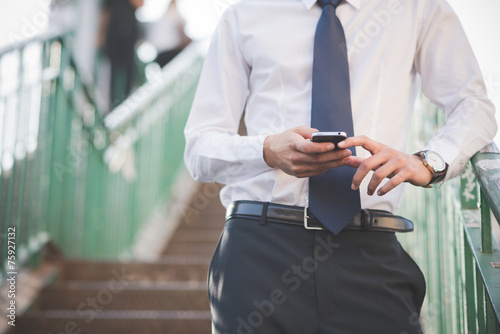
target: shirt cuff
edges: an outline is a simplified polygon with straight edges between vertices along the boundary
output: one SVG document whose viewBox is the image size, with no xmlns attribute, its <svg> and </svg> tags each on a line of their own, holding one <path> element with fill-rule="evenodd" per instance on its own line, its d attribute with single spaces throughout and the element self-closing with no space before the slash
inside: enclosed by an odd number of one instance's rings
<svg viewBox="0 0 500 334">
<path fill-rule="evenodd" d="M 241 136 L 243 142 L 238 153 L 242 161 L 245 161 L 249 164 L 248 168 L 253 170 L 259 174 L 266 171 L 273 169 L 265 163 L 263 151 L 264 142 L 268 135 L 259 135 L 255 136 Z M 248 157 L 247 153 L 252 152 Z"/>
</svg>

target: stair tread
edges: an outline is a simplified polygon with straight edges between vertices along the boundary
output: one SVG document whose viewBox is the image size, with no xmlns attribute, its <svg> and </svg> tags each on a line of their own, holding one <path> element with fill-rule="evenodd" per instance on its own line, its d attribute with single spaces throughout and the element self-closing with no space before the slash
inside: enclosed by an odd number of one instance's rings
<svg viewBox="0 0 500 334">
<path fill-rule="evenodd" d="M 95 313 L 95 318 L 98 319 L 211 319 L 211 315 L 210 311 L 200 310 L 104 310 Z M 26 313 L 22 318 L 41 318 L 64 319 L 84 319 L 89 316 L 75 310 L 55 309 L 45 309 L 43 310 L 33 310 Z"/>
<path fill-rule="evenodd" d="M 82 266 L 89 265 L 93 267 L 98 266 L 132 266 L 136 265 L 145 266 L 158 266 L 168 264 L 202 264 L 210 261 L 211 257 L 203 255 L 163 255 L 158 261 L 154 261 L 149 262 L 145 261 L 127 261 L 123 262 L 117 261 L 102 261 L 72 260 L 65 261 L 63 266 L 67 270 L 73 266 Z"/>
<path fill-rule="evenodd" d="M 127 312 L 119 314 L 116 312 L 108 312 L 104 311 L 100 313 L 96 313 L 95 318 L 82 317 L 78 318 L 72 317 L 51 317 L 35 316 L 20 320 L 13 330 L 13 334 L 46 334 L 54 333 L 105 334 L 111 334 L 115 333 L 126 334 L 135 334 L 139 333 L 156 334 L 174 333 L 177 334 L 206 334 L 211 332 L 211 324 L 210 313 L 207 311 L 198 314 L 191 311 L 189 313 L 143 312 L 137 313 Z"/>
<path fill-rule="evenodd" d="M 130 290 L 197 290 L 204 291 L 207 289 L 207 285 L 206 281 L 127 281 L 123 288 L 129 291 Z M 89 280 L 81 281 L 73 280 L 71 281 L 67 281 L 57 282 L 44 290 L 47 291 L 54 291 L 61 290 L 65 291 L 70 290 L 100 290 L 109 286 L 109 281 L 87 281 Z"/>
<path fill-rule="evenodd" d="M 190 242 L 194 243 L 201 242 L 205 242 L 216 243 L 220 237 L 221 231 L 219 228 L 215 229 L 192 230 L 184 229 L 178 229 L 174 234 L 172 238 L 172 242 Z"/>
<path fill-rule="evenodd" d="M 143 311 L 150 310 L 209 310 L 209 299 L 205 283 L 203 289 L 200 285 L 197 289 L 128 289 L 111 291 L 107 289 L 50 289 L 46 290 L 40 295 L 40 299 L 35 303 L 33 309 L 41 310 L 48 309 L 84 310 L 88 309 L 109 310 L 139 310 Z"/>
<path fill-rule="evenodd" d="M 172 242 L 165 250 L 164 254 L 191 254 L 195 255 L 198 254 L 202 255 L 206 254 L 211 256 L 216 248 L 216 243 L 194 243 L 176 242 Z"/>
<path fill-rule="evenodd" d="M 177 255 L 170 254 L 166 255 L 163 255 L 157 263 L 168 264 L 206 264 L 210 263 L 212 257 L 211 253 L 210 255 L 195 254 L 191 255 Z"/>
<path fill-rule="evenodd" d="M 58 278 L 58 282 L 71 281 L 81 281 L 85 280 L 94 281 L 104 281 L 125 276 L 133 280 L 156 281 L 177 281 L 182 280 L 193 281 L 206 279 L 208 270 L 208 266 L 211 260 L 211 255 L 164 255 L 156 262 L 96 262 L 92 263 L 83 261 L 66 262 L 65 266 Z"/>
</svg>

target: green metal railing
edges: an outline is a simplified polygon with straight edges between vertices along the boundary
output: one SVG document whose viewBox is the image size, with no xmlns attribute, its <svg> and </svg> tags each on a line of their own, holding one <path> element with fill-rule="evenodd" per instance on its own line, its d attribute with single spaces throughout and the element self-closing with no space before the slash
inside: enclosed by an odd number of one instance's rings
<svg viewBox="0 0 500 334">
<path fill-rule="evenodd" d="M 202 63 L 202 57 L 197 45 L 190 46 L 169 66 L 150 75 L 150 80 L 104 118 L 97 108 L 92 92 L 83 81 L 73 60 L 70 47 L 71 35 L 46 35 L 0 51 L 0 257 L 2 261 L 1 277 L 6 273 L 7 233 L 9 227 L 16 228 L 17 266 L 28 263 L 37 264 L 39 251 L 50 239 L 68 257 L 103 258 L 116 258 L 128 252 L 141 225 L 158 205 L 162 205 L 169 195 L 169 188 L 182 165 L 183 129 L 194 93 Z"/>
<path fill-rule="evenodd" d="M 15 229 L 16 265 L 26 262 L 48 239 L 47 231 L 49 218 L 48 213 L 51 164 L 50 160 L 54 142 L 53 131 L 54 113 L 49 111 L 54 109 L 59 97 L 56 93 L 57 83 L 61 74 L 62 59 L 61 36 L 45 36 L 2 51 L 0 61 L 0 210 L 0 228 L 1 240 L 0 257 L 4 265 L 7 252 L 7 233 Z M 2 273 L 7 269 L 2 265 Z"/>
<path fill-rule="evenodd" d="M 398 236 L 405 247 L 415 259 L 422 269 L 427 281 L 427 294 L 421 316 L 427 334 L 485 333 L 490 334 L 500 333 L 500 252 L 498 244 L 492 234 L 492 223 L 490 213 L 490 206 L 496 218 L 499 219 L 500 189 L 500 154 L 493 144 L 474 156 L 461 178 L 449 181 L 439 188 L 427 189 L 408 186 L 400 213 L 415 221 L 415 233 Z M 417 138 L 410 143 L 409 151 L 415 151 L 422 148 L 426 142 L 444 122 L 444 114 L 425 99 L 421 99 L 418 104 L 410 138 Z"/>
</svg>

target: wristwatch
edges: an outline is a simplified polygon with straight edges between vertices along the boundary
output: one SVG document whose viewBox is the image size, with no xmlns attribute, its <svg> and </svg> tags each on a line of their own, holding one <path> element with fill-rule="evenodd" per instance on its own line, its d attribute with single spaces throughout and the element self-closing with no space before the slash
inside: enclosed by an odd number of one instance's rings
<svg viewBox="0 0 500 334">
<path fill-rule="evenodd" d="M 430 171 L 433 176 L 428 185 L 442 181 L 446 175 L 448 168 L 448 164 L 444 160 L 437 152 L 429 150 L 425 150 L 415 153 L 414 155 L 420 156 L 425 167 Z"/>
</svg>

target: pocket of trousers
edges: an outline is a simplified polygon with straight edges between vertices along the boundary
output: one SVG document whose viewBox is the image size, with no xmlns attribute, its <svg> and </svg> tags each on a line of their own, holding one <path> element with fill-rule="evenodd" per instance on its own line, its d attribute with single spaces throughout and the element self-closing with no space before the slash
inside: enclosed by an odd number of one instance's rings
<svg viewBox="0 0 500 334">
<path fill-rule="evenodd" d="M 226 227 L 222 231 L 215 249 L 210 262 L 209 265 L 207 279 L 209 299 L 212 305 L 212 299 L 213 293 L 211 292 L 218 289 L 214 286 L 214 282 L 216 282 L 219 280 L 217 278 L 213 278 L 213 274 L 218 276 L 221 269 L 220 256 L 219 257 L 220 252 L 221 244 L 222 243 Z"/>
<path fill-rule="evenodd" d="M 415 284 L 418 288 L 415 294 L 414 303 L 416 309 L 419 314 L 422 307 L 426 292 L 426 282 L 425 277 L 422 271 L 418 265 L 412 257 L 408 254 L 404 248 L 400 245 L 401 249 L 407 260 L 411 263 L 414 270 L 414 275 L 411 275 L 415 282 Z"/>
</svg>

